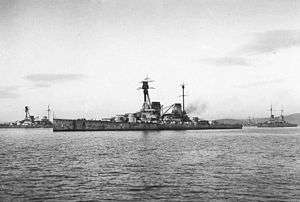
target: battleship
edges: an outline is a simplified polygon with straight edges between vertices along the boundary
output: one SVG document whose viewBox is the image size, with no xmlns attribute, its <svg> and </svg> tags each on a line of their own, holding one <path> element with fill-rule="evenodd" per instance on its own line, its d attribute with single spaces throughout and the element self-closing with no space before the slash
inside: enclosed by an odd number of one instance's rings
<svg viewBox="0 0 300 202">
<path fill-rule="evenodd" d="M 30 114 L 30 111 L 29 106 L 25 106 L 25 117 L 23 120 L 12 122 L 6 123 L 2 123 L 0 124 L 0 128 L 52 128 L 53 126 L 52 122 L 50 120 L 50 111 L 51 111 L 49 106 L 48 104 L 47 112 L 47 116 L 43 116 L 42 118 L 36 117 L 35 116 Z"/>
<path fill-rule="evenodd" d="M 143 102 L 141 110 L 134 113 L 128 113 L 115 116 L 111 118 L 106 118 L 99 120 L 73 119 L 65 119 L 53 118 L 53 132 L 66 131 L 137 131 L 160 130 L 192 130 L 215 129 L 242 129 L 242 124 L 224 124 L 214 121 L 210 122 L 206 120 L 202 120 L 197 117 L 190 118 L 186 112 L 185 107 L 185 85 L 181 84 L 182 92 L 182 103 L 175 103 L 165 107 L 159 102 L 150 100 L 149 89 L 154 89 L 148 85 L 154 81 L 147 77 L 141 82 L 142 86 L 137 89 L 143 91 Z"/>
<path fill-rule="evenodd" d="M 273 109 L 271 104 L 270 111 L 270 116 L 269 120 L 266 121 L 261 123 L 257 123 L 257 127 L 271 127 L 269 128 L 276 127 L 296 127 L 299 125 L 291 123 L 290 123 L 285 120 L 283 114 L 283 110 L 280 110 L 281 112 L 280 116 L 275 117 L 273 114 Z"/>
</svg>

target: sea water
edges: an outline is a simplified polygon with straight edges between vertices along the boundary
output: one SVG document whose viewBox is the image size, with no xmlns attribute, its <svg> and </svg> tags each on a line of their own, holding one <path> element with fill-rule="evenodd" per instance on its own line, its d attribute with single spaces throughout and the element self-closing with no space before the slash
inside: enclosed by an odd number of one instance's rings
<svg viewBox="0 0 300 202">
<path fill-rule="evenodd" d="M 299 152 L 300 128 L 245 128 L 241 130 L 166 131 L 154 132 L 65 132 L 53 133 L 51 129 L 0 129 L 0 201 L 86 201 L 119 200 L 138 201 L 143 200 L 160 201 L 205 201 L 209 200 L 248 201 L 299 201 L 300 172 L 299 167 Z"/>
</svg>

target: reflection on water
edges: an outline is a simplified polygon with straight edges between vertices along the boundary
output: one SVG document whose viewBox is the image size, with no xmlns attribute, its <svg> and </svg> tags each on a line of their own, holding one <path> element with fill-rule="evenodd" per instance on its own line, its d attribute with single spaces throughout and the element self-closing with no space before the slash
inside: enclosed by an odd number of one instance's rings
<svg viewBox="0 0 300 202">
<path fill-rule="evenodd" d="M 226 200 L 281 201 L 296 201 L 300 200 L 297 188 L 300 184 L 296 166 L 299 150 L 300 128 L 264 129 L 249 128 L 241 130 L 176 131 L 146 132 L 79 132 L 53 133 L 48 129 L 0 129 L 0 170 L 0 200 L 48 200 L 52 201 L 63 200 L 149 200 L 195 201 L 204 200 Z"/>
</svg>

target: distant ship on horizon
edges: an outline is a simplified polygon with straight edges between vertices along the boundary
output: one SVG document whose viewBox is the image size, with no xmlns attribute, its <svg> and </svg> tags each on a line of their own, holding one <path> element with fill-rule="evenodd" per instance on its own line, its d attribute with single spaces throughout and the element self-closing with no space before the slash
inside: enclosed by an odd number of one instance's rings
<svg viewBox="0 0 300 202">
<path fill-rule="evenodd" d="M 23 120 L 13 122 L 5 123 L 0 124 L 0 128 L 51 128 L 53 127 L 53 123 L 50 120 L 50 111 L 51 111 L 49 106 L 48 104 L 47 112 L 47 116 L 43 116 L 42 118 L 36 117 L 30 114 L 29 110 L 29 106 L 25 106 L 25 116 Z"/>
<path fill-rule="evenodd" d="M 290 123 L 285 120 L 283 115 L 283 111 L 282 109 L 280 110 L 281 112 L 280 116 L 276 117 L 273 114 L 273 108 L 271 104 L 270 111 L 270 116 L 269 120 L 265 121 L 266 122 L 257 123 L 257 127 L 296 127 L 299 125 L 292 123 Z"/>
</svg>

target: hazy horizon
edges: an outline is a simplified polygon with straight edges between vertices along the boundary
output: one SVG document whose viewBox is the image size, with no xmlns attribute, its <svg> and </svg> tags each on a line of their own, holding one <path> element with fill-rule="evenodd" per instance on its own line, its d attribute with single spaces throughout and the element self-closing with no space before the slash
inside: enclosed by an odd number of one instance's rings
<svg viewBox="0 0 300 202">
<path fill-rule="evenodd" d="M 32 115 L 46 115 L 48 103 L 58 118 L 89 118 L 98 119 L 124 113 L 137 111 L 141 108 L 143 99 L 142 92 L 137 90 L 141 80 L 148 76 L 156 81 L 150 84 L 156 88 L 150 91 L 151 100 L 160 102 L 165 106 L 181 101 L 181 83 L 186 83 L 186 104 L 197 103 L 200 109 L 194 114 L 206 119 L 261 117 L 267 117 L 270 104 L 277 110 L 284 109 L 286 114 L 300 112 L 299 58 L 300 44 L 300 2 L 295 0 L 250 0 L 243 0 L 156 1 L 72 0 L 52 1 L 12 0 L 2 0 L 0 4 L 0 121 L 11 121 L 24 119 L 24 106 L 30 106 Z"/>
</svg>

